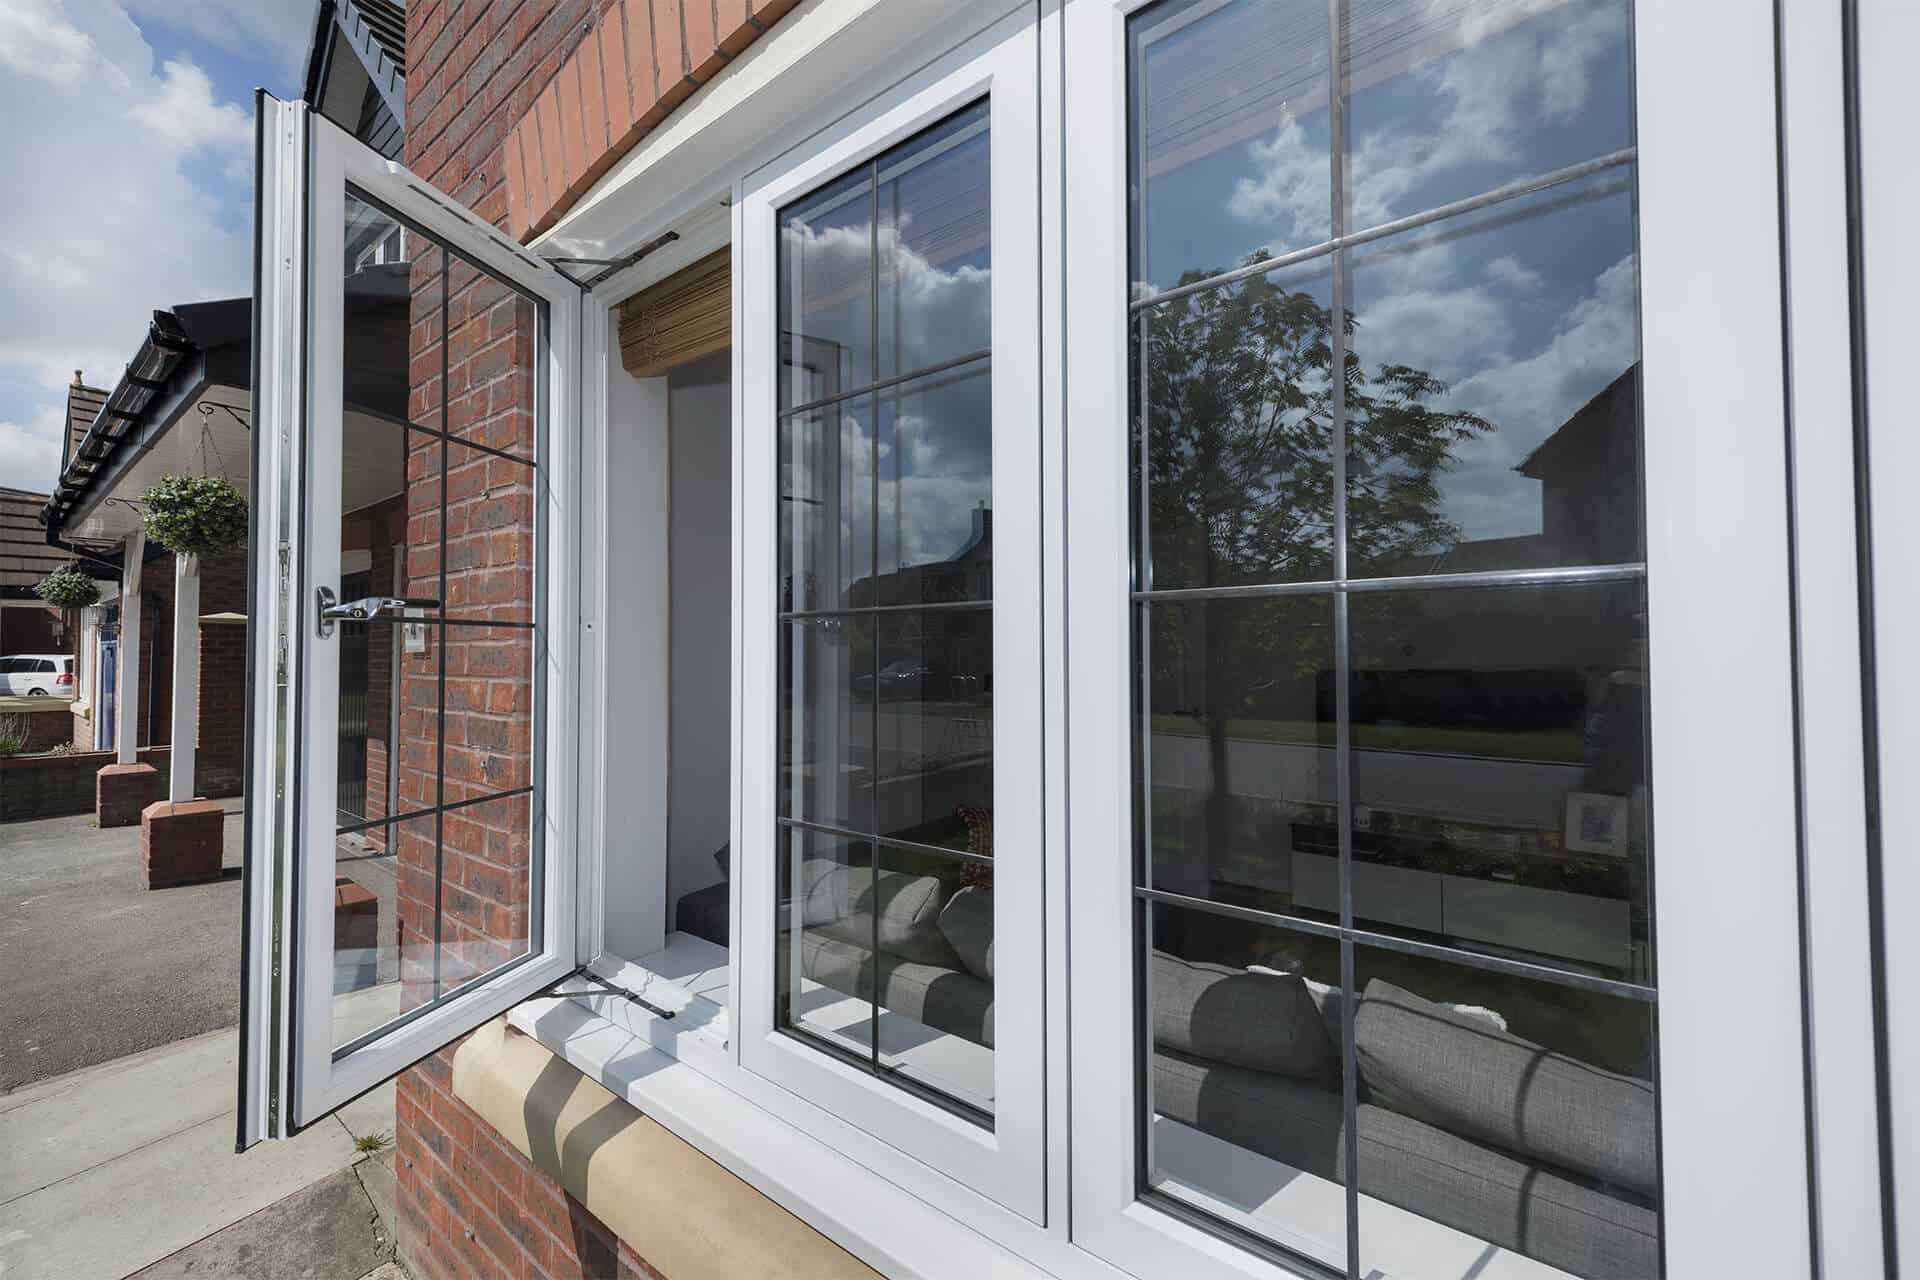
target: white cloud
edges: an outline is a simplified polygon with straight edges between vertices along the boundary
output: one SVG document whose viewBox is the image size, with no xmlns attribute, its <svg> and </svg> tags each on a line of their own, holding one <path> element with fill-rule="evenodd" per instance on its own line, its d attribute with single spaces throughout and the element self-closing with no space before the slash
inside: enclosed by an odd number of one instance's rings
<svg viewBox="0 0 1920 1280">
<path fill-rule="evenodd" d="M 170 59 L 164 64 L 158 95 L 129 107 L 127 117 L 171 145 L 184 149 L 208 146 L 245 149 L 253 138 L 253 116 L 238 104 L 216 102 L 211 79 L 197 65 L 183 59 Z"/>
<path fill-rule="evenodd" d="M 1510 289 L 1531 291 L 1539 288 L 1544 280 L 1539 272 L 1525 266 L 1514 256 L 1510 254 L 1498 257 L 1489 262 L 1485 269 L 1487 277 L 1495 283 Z"/>
<path fill-rule="evenodd" d="M 74 369 L 83 369 L 90 383 L 111 387 L 143 337 L 151 312 L 185 302 L 246 295 L 250 287 L 252 246 L 245 188 L 208 189 L 195 176 L 249 173 L 251 166 L 251 108 L 221 98 L 203 69 L 183 55 L 158 66 L 152 46 L 122 5 L 111 0 L 5 0 L 0 5 L 0 119 L 32 124 L 0 131 L 0 171 L 13 176 L 8 199 L 0 202 L 0 388 L 0 416 L 10 427 L 0 442 L 0 465 L 19 482 L 43 489 L 53 478 L 43 440 L 51 437 L 57 459 L 58 419 Z"/>
<path fill-rule="evenodd" d="M 126 9 L 143 25 L 158 23 L 232 54 L 263 57 L 275 64 L 284 75 L 299 71 L 311 38 L 316 8 L 313 0 L 176 0 L 124 0 Z"/>
<path fill-rule="evenodd" d="M 52 0 L 15 0 L 0 9 L 0 62 L 8 71 L 64 85 L 78 82 L 86 75 L 98 55 L 88 34 L 63 19 Z"/>
<path fill-rule="evenodd" d="M 0 420 L 0 486 L 43 492 L 49 491 L 58 468 L 61 449 L 61 414 L 43 409 L 27 424 Z"/>
</svg>

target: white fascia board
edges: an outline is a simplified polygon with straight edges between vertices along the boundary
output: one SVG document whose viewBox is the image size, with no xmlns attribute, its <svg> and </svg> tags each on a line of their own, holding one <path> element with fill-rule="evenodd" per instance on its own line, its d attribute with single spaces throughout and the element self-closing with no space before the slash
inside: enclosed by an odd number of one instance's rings
<svg viewBox="0 0 1920 1280">
<path fill-rule="evenodd" d="M 612 259 L 631 252 L 665 227 L 728 195 L 734 180 L 806 136 L 794 129 L 798 120 L 817 130 L 872 95 L 872 86 L 893 81 L 960 40 L 969 29 L 981 29 L 1021 4 L 1005 0 L 957 8 L 944 0 L 812 0 L 788 14 L 636 144 L 558 223 L 531 243 L 540 254 Z"/>
</svg>

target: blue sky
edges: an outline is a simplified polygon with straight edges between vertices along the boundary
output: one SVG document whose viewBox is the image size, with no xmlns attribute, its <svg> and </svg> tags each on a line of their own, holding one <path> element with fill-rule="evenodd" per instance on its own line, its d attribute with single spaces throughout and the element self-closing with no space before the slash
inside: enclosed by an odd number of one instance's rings
<svg viewBox="0 0 1920 1280">
<path fill-rule="evenodd" d="M 297 96 L 315 8 L 314 0 L 7 0 L 0 4 L 0 116 L 11 123 L 0 139 L 0 171 L 9 174 L 9 200 L 0 203 L 0 485 L 46 491 L 56 478 L 66 386 L 79 368 L 92 385 L 111 387 L 137 348 L 152 311 L 189 301 L 245 295 L 250 285 L 253 91 L 260 86 L 283 98 Z"/>
</svg>

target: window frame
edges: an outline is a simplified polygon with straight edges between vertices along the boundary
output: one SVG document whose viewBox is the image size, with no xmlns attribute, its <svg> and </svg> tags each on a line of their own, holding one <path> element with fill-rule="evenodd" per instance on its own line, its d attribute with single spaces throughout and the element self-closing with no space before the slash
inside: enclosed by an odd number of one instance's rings
<svg viewBox="0 0 1920 1280">
<path fill-rule="evenodd" d="M 543 425 L 535 528 L 547 544 L 539 566 L 542 685 L 536 704 L 565 708 L 580 696 L 571 652 L 580 532 L 576 517 L 580 290 L 549 264 L 528 254 L 395 162 L 386 160 L 300 104 L 280 104 L 261 95 L 262 244 L 272 265 L 257 282 L 256 382 L 264 420 L 281 425 L 256 437 L 256 475 L 273 479 L 256 487 L 253 546 L 279 544 L 280 555 L 254 557 L 252 670 L 285 670 L 287 684 L 256 678 L 250 684 L 249 780 L 273 799 L 249 807 L 241 1142 L 295 1133 L 574 969 L 574 787 L 579 760 L 566 716 L 546 714 L 533 755 L 545 804 L 536 808 L 539 942 L 527 954 L 466 983 L 437 1005 L 390 1023 L 339 1051 L 333 1043 L 334 758 L 296 745 L 335 739 L 339 643 L 317 643 L 315 588 L 339 580 L 341 433 L 342 400 L 344 215 L 349 186 L 429 232 L 455 253 L 545 305 L 548 323 L 534 360 L 536 395 Z"/>
<path fill-rule="evenodd" d="M 824 1107 L 994 1201 L 1039 1222 L 1045 1214 L 1044 812 L 1041 740 L 997 715 L 994 730 L 995 843 L 1032 850 L 1030 857 L 995 859 L 995 970 L 1003 979 L 995 989 L 995 1115 L 991 1130 L 799 1041 L 774 1025 L 776 747 L 779 717 L 777 670 L 776 219 L 787 204 L 983 97 L 990 101 L 992 292 L 993 507 L 995 536 L 994 677 L 996 704 L 1037 705 L 1042 687 L 1039 432 L 1020 429 L 1039 420 L 1040 370 L 1037 307 L 1040 211 L 1030 176 L 1038 165 L 1037 29 L 1029 12 L 1005 17 L 742 180 L 736 205 L 736 372 L 740 414 L 735 575 L 740 644 L 734 873 L 738 891 L 732 943 L 732 1023 L 742 1067 Z"/>
<path fill-rule="evenodd" d="M 1662 1229 L 1668 1275 L 1769 1272 L 1808 1252 L 1805 1125 L 1792 1120 L 1803 1106 L 1793 700 L 1775 134 L 1774 32 L 1770 22 L 1721 0 L 1634 25 L 1644 406 L 1653 743 L 1654 899 L 1668 927 L 1658 934 Z M 1127 19 L 1152 0 L 1085 0 L 1067 7 L 1065 113 L 1075 234 L 1066 239 L 1067 353 L 1079 423 L 1068 433 L 1070 698 L 1071 961 L 1075 1241 L 1117 1265 L 1206 1278 L 1268 1276 L 1302 1267 L 1140 1198 L 1135 1146 L 1139 1122 L 1132 863 L 1102 851 L 1132 848 L 1133 815 L 1108 799 L 1133 775 L 1130 492 L 1126 453 L 1080 423 L 1128 420 Z M 1731 912 L 1712 860 L 1683 854 L 1738 844 L 1752 895 Z M 1708 296 L 1725 323 L 1708 335 L 1686 317 Z M 1746 1089 L 1729 1091 L 1716 1064 L 1738 1059 Z M 1766 1224 L 1732 1241 L 1715 1227 L 1734 1220 Z M 1719 53 L 1709 67 L 1686 55 L 1710 37 Z M 1740 619 L 1738 652 L 1724 645 L 1730 613 Z M 1690 432 L 1660 431 L 1664 422 L 1688 422 Z"/>
</svg>

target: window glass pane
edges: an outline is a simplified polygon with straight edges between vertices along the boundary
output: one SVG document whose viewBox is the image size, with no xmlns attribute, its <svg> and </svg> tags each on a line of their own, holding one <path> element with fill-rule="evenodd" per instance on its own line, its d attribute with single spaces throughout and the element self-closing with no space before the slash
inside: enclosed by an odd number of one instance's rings
<svg viewBox="0 0 1920 1280">
<path fill-rule="evenodd" d="M 971 814 L 992 814 L 993 790 L 992 617 L 987 610 L 967 610 L 875 614 L 878 649 L 876 674 L 867 684 L 856 683 L 856 696 L 871 703 L 876 729 L 873 763 L 876 795 L 873 828 L 879 835 L 965 850 L 972 836 Z"/>
<path fill-rule="evenodd" d="M 1142 1117 L 1146 1185 L 1239 1230 L 1343 1270 L 1427 1280 L 1482 1275 L 1645 1277 L 1660 1270 L 1652 1078 L 1654 1001 L 1637 258 L 1628 0 L 1340 0 L 1328 5 L 1162 0 L 1130 18 L 1131 306 L 1136 868 L 1142 938 L 1137 979 L 1153 1108 Z M 1299 1065 L 1252 1059 L 1291 974 L 1332 1042 L 1333 1072 L 1303 1083 Z M 1327 51 L 1339 50 L 1343 150 L 1328 150 Z M 1266 278 L 1208 280 L 1259 253 L 1305 253 Z M 1339 1073 L 1343 1007 L 1362 1009 L 1351 1081 Z M 1445 208 L 1520 179 L 1548 177 L 1538 191 Z M 1398 234 L 1337 248 L 1329 240 L 1402 219 Z M 1194 291 L 1170 302 L 1149 295 L 1184 282 Z M 1363 1256 L 1344 1256 L 1356 1224 Z"/>
<path fill-rule="evenodd" d="M 1356 945 L 1354 1051 L 1361 1092 L 1356 1115 L 1361 1273 L 1449 1277 L 1482 1274 L 1650 1278 L 1660 1275 L 1659 1172 L 1654 1082 L 1653 1007 L 1648 1003 Z M 1544 1266 L 1516 1266 L 1524 1258 Z"/>
<path fill-rule="evenodd" d="M 879 952 L 875 969 L 879 1068 L 895 1079 L 910 1081 L 975 1111 L 990 1114 L 994 1108 L 993 890 L 990 864 L 964 861 L 932 853 L 881 845 L 877 894 Z"/>
<path fill-rule="evenodd" d="M 987 105 L 983 102 L 920 134 L 888 155 L 879 172 L 879 276 L 878 280 L 879 364 L 875 377 L 883 379 L 987 350 L 991 339 L 990 209 Z"/>
<path fill-rule="evenodd" d="M 1136 490 L 1136 544 L 1142 551 L 1142 585 L 1157 589 L 1323 580 L 1333 576 L 1333 418 L 1330 290 L 1325 259 L 1307 266 L 1212 289 L 1143 310 L 1134 318 L 1133 375 L 1138 417 L 1132 459 Z"/>
<path fill-rule="evenodd" d="M 782 696 L 779 731 L 780 794 L 778 800 L 780 816 L 822 825 L 865 832 L 874 829 L 874 742 L 877 676 L 874 617 L 856 614 L 830 618 L 811 618 L 782 625 L 780 637 L 780 677 Z"/>
<path fill-rule="evenodd" d="M 535 797 L 524 793 L 461 804 L 449 797 L 449 807 L 439 814 L 441 871 L 438 904 L 440 925 L 438 951 L 440 989 L 443 995 L 529 952 L 535 906 L 532 865 Z"/>
<path fill-rule="evenodd" d="M 1627 562 L 1641 560 L 1638 285 L 1630 169 L 1620 169 L 1363 246 L 1350 253 L 1352 357 L 1346 397 L 1349 553 L 1354 573 L 1389 576 Z"/>
<path fill-rule="evenodd" d="M 1284 913 L 1338 916 L 1337 879 L 1323 873 L 1338 853 L 1334 688 L 1334 603 L 1330 595 L 1158 602 L 1140 606 L 1143 691 L 1151 718 L 1140 729 L 1144 785 L 1140 830 L 1148 832 L 1146 882 L 1159 890 Z"/>
<path fill-rule="evenodd" d="M 339 715 L 334 754 L 337 823 L 336 1052 L 372 1028 L 363 1016 L 404 1017 L 537 948 L 542 645 L 535 353 L 542 339 L 545 310 L 352 191 L 347 194 L 340 551 L 339 601 L 356 603 L 365 616 L 338 619 Z M 392 1000 L 381 1006 L 366 992 L 391 986 Z"/>
<path fill-rule="evenodd" d="M 1423 0 L 1352 0 L 1346 10 L 1343 68 L 1348 153 L 1345 195 L 1349 230 L 1358 230 L 1627 148 L 1633 144 L 1630 17 L 1628 0 L 1473 0 L 1436 6 Z"/>
<path fill-rule="evenodd" d="M 1328 102 L 1330 47 L 1326 5 L 1308 0 L 1196 0 L 1154 6 L 1130 23 L 1132 142 L 1130 169 L 1135 193 L 1132 278 L 1137 292 L 1154 292 L 1229 269 L 1251 260 L 1320 243 L 1330 236 L 1332 199 Z"/>
<path fill-rule="evenodd" d="M 779 831 L 781 892 L 777 1025 L 984 1124 L 993 1112 L 992 954 L 993 760 L 992 467 L 987 106 L 983 101 L 912 138 L 780 214 L 779 261 L 787 405 L 847 392 L 844 398 L 780 415 Z M 842 353 L 801 368 L 791 353 L 871 343 L 853 298 L 880 320 L 880 364 Z M 879 191 L 880 233 L 864 221 Z"/>
<path fill-rule="evenodd" d="M 1594 585 L 1366 593 L 1352 601 L 1353 889 L 1355 925 L 1635 981 L 1652 975 L 1647 767 L 1648 682 L 1643 588 L 1637 581 Z"/>
<path fill-rule="evenodd" d="M 778 874 L 779 904 L 776 926 L 777 1026 L 806 1035 L 836 1052 L 870 1062 L 874 1045 L 875 918 L 870 905 L 873 876 L 873 847 L 869 842 L 791 828 L 780 833 Z M 870 903 L 864 914 L 858 907 L 864 898 Z"/>
<path fill-rule="evenodd" d="M 877 393 L 877 561 L 870 589 L 853 592 L 854 603 L 898 605 L 991 599 L 992 591 L 992 417 L 990 369 L 984 361 L 897 385 Z"/>
<path fill-rule="evenodd" d="M 1150 1189 L 1335 1268 L 1344 1268 L 1346 1253 L 1345 1135 L 1338 941 L 1242 920 L 1155 903 L 1142 911 L 1141 982 L 1152 1040 L 1147 1067 L 1147 1182 Z"/>
<path fill-rule="evenodd" d="M 872 397 L 864 395 L 786 416 L 780 423 L 780 565 L 783 611 L 833 610 L 855 605 L 855 585 L 872 583 L 874 556 L 874 442 Z M 861 603 L 871 603 L 871 586 L 864 586 Z"/>
<path fill-rule="evenodd" d="M 873 381 L 875 244 L 874 191 L 871 168 L 866 165 L 779 214 L 779 310 L 781 369 L 778 406 L 783 410 L 862 387 Z"/>
</svg>

